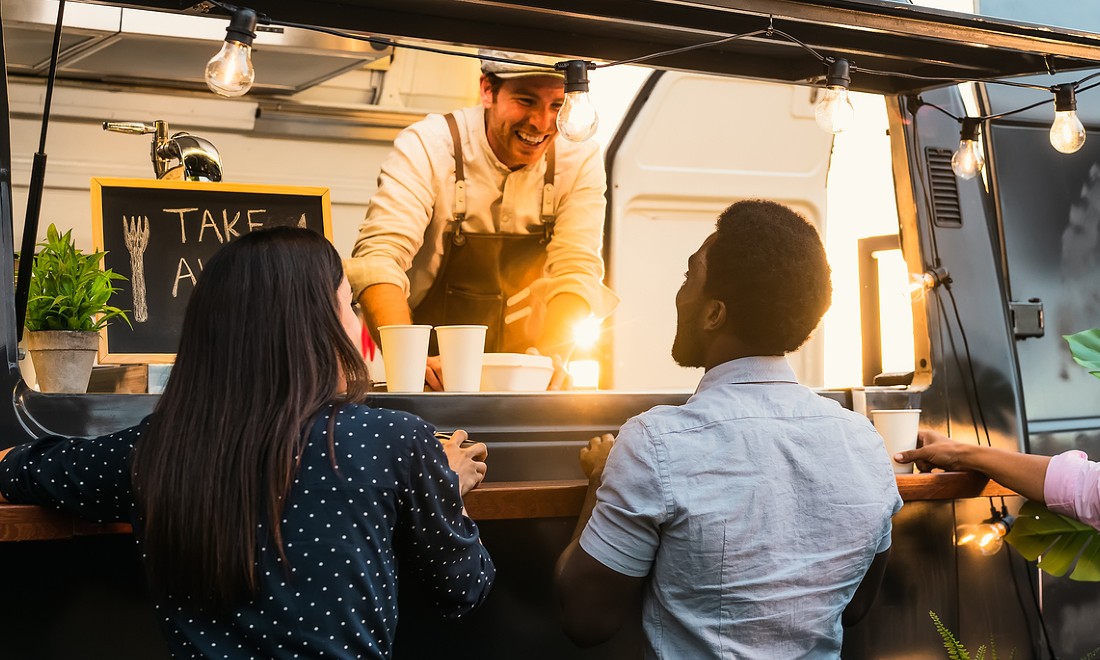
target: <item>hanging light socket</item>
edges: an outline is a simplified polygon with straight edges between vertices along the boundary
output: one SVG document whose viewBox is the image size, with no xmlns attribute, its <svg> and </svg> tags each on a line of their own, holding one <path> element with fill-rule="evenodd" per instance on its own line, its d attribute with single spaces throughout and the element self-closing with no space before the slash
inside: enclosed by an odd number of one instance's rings
<svg viewBox="0 0 1100 660">
<path fill-rule="evenodd" d="M 953 172 L 960 178 L 966 180 L 974 178 L 984 166 L 984 158 L 978 142 L 981 120 L 973 117 L 964 117 L 962 123 L 959 147 L 953 155 L 951 162 Z"/>
<path fill-rule="evenodd" d="M 208 62 L 205 73 L 205 79 L 209 89 L 222 96 L 233 97 L 244 95 L 250 89 L 254 80 L 254 70 L 251 60 L 252 45 L 256 35 L 255 30 L 258 24 L 258 15 L 254 10 L 246 8 L 236 8 L 227 27 L 225 40 L 219 52 Z"/>
<path fill-rule="evenodd" d="M 585 141 L 594 135 L 598 127 L 599 118 L 589 96 L 589 84 L 587 73 L 592 64 L 582 60 L 570 60 L 556 63 L 555 69 L 564 73 L 565 81 L 565 99 L 557 118 L 558 131 L 568 140 L 576 142 Z"/>
<path fill-rule="evenodd" d="M 1065 83 L 1052 87 L 1055 97 L 1055 117 L 1050 130 L 1050 141 L 1053 147 L 1060 152 L 1069 154 L 1078 151 L 1084 144 L 1086 137 L 1085 129 L 1076 113 L 1075 83 Z"/>
<path fill-rule="evenodd" d="M 848 60 L 840 58 L 830 60 L 825 81 L 826 88 L 815 108 L 815 118 L 818 124 L 822 129 L 835 134 L 842 132 L 848 128 L 854 120 L 854 108 L 849 97 L 849 88 L 851 81 L 851 66 Z"/>
</svg>

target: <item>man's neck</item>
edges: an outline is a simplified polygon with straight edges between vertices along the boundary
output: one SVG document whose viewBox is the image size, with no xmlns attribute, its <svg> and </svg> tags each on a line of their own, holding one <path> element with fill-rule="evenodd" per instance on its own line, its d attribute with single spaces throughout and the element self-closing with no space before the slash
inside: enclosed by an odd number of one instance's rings
<svg viewBox="0 0 1100 660">
<path fill-rule="evenodd" d="M 720 336 L 715 338 L 705 351 L 704 368 L 706 372 L 717 366 L 736 359 L 751 357 L 762 357 L 761 353 L 752 349 L 736 338 L 731 336 Z"/>
</svg>

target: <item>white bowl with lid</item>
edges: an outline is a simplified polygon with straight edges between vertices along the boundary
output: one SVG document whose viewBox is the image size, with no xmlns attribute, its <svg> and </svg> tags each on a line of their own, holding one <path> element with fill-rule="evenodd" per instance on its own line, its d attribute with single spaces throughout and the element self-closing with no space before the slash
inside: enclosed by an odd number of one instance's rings
<svg viewBox="0 0 1100 660">
<path fill-rule="evenodd" d="M 553 363 L 551 358 L 547 356 L 516 353 L 485 353 L 483 359 L 480 391 L 488 392 L 545 391 L 553 374 Z"/>
</svg>

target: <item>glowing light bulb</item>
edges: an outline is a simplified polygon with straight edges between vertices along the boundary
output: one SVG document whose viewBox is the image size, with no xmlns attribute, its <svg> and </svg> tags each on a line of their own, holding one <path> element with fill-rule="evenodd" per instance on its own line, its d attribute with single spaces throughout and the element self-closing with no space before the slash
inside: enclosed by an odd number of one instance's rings
<svg viewBox="0 0 1100 660">
<path fill-rule="evenodd" d="M 557 127 L 562 136 L 571 141 L 582 142 L 593 136 L 598 128 L 599 120 L 597 113 L 589 97 L 589 82 L 587 76 L 589 63 L 582 60 L 572 60 L 558 63 L 557 68 L 565 71 L 565 99 L 557 118 Z"/>
<path fill-rule="evenodd" d="M 972 524 L 960 525 L 956 531 L 956 545 L 960 547 L 971 546 L 984 556 L 996 555 L 1002 548 L 1004 544 L 1004 538 L 1010 530 L 1015 517 L 997 514 L 979 524 Z"/>
<path fill-rule="evenodd" d="M 566 93 L 565 101 L 559 112 L 557 122 L 559 132 L 568 140 L 581 143 L 596 134 L 599 122 L 598 116 L 587 92 Z"/>
<path fill-rule="evenodd" d="M 228 27 L 225 41 L 219 51 L 206 65 L 205 78 L 208 87 L 217 94 L 228 97 L 238 97 L 248 92 L 254 82 L 254 70 L 251 59 L 252 44 L 255 37 L 254 31 L 258 21 L 255 11 L 245 8 L 235 11 Z"/>
<path fill-rule="evenodd" d="M 1059 152 L 1069 154 L 1078 151 L 1084 144 L 1086 137 L 1085 129 L 1077 115 L 1076 110 L 1075 92 L 1072 82 L 1055 86 L 1055 117 L 1051 127 L 1049 137 L 1051 145 Z"/>
<path fill-rule="evenodd" d="M 978 526 L 974 524 L 965 524 L 957 527 L 956 532 L 956 545 L 960 547 L 965 546 L 973 542 L 978 537 L 974 529 Z"/>
<path fill-rule="evenodd" d="M 979 122 L 974 118 L 964 118 L 962 125 L 959 147 L 953 155 L 951 163 L 953 172 L 961 179 L 968 180 L 974 178 L 984 166 L 984 157 L 978 142 Z"/>
<path fill-rule="evenodd" d="M 908 291 L 915 301 L 923 298 L 927 291 L 930 291 L 941 285 L 945 285 L 949 286 L 953 281 L 948 271 L 942 267 L 929 267 L 929 269 L 922 273 L 908 273 Z"/>
<path fill-rule="evenodd" d="M 850 66 L 848 61 L 844 59 L 836 59 L 830 64 L 826 80 L 826 88 L 815 108 L 815 118 L 817 123 L 822 129 L 835 134 L 842 132 L 851 126 L 854 121 L 855 111 L 850 99 L 848 90 L 850 83 Z"/>
</svg>

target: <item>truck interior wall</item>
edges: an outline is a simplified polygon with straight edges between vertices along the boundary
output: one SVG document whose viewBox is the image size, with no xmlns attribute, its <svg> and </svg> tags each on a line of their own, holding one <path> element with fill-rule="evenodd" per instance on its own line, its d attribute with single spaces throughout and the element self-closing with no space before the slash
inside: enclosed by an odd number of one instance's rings
<svg viewBox="0 0 1100 660">
<path fill-rule="evenodd" d="M 685 73 L 666 72 L 651 89 L 643 107 L 621 130 L 609 162 L 609 284 L 623 299 L 612 320 L 612 353 L 615 387 L 638 390 L 675 388 L 693 390 L 702 371 L 682 369 L 668 355 L 676 329 L 674 299 L 689 257 L 713 230 L 716 217 L 727 205 L 742 199 L 764 198 L 786 203 L 807 217 L 824 235 L 826 222 L 826 180 L 832 136 L 820 130 L 814 120 L 814 98 L 812 88 Z M 815 387 L 823 384 L 823 344 L 819 334 L 789 359 L 802 382 Z"/>
</svg>

